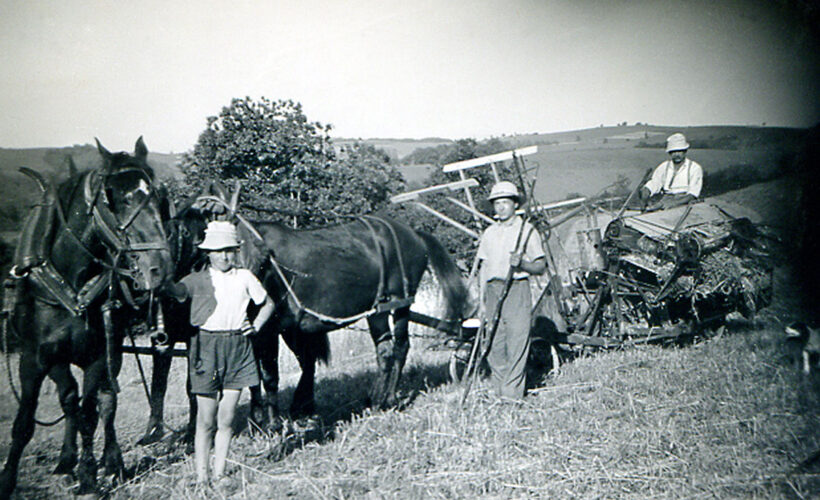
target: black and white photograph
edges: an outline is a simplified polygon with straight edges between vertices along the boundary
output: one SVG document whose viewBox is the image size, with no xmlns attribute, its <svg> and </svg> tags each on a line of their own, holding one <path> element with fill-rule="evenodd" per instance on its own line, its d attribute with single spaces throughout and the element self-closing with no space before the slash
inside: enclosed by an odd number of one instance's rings
<svg viewBox="0 0 820 500">
<path fill-rule="evenodd" d="M 135 0 L 2 0 L 0 9 L 0 348 L 0 500 L 613 498 L 640 499 L 820 499 L 820 209 L 812 193 L 820 190 L 820 4 L 810 0 L 350 0 Z"/>
</svg>

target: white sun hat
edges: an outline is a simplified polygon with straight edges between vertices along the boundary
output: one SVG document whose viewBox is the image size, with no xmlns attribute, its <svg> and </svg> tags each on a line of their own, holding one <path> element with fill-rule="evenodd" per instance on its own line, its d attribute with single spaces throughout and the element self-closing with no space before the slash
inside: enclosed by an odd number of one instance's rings
<svg viewBox="0 0 820 500">
<path fill-rule="evenodd" d="M 237 235 L 236 227 L 231 223 L 226 221 L 210 221 L 205 231 L 205 239 L 198 245 L 200 249 L 207 250 L 219 250 L 238 247 L 240 244 Z"/>
<path fill-rule="evenodd" d="M 501 198 L 513 198 L 518 202 L 522 201 L 516 186 L 512 182 L 506 181 L 500 181 L 492 187 L 488 200 L 491 201 Z"/>
<path fill-rule="evenodd" d="M 685 137 L 683 133 L 674 133 L 667 138 L 667 143 L 666 150 L 668 153 L 674 151 L 688 150 L 690 146 Z"/>
</svg>

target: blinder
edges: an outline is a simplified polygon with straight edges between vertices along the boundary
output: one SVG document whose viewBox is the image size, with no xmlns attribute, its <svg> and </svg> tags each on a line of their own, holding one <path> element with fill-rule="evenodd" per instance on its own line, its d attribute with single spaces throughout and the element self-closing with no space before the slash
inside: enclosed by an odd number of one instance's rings
<svg viewBox="0 0 820 500">
<path fill-rule="evenodd" d="M 92 172 L 86 177 L 84 185 L 84 195 L 86 202 L 89 206 L 93 221 L 99 230 L 106 245 L 114 252 L 115 260 L 114 264 L 116 273 L 133 276 L 133 271 L 116 268 L 117 262 L 122 254 L 147 251 L 170 251 L 168 244 L 163 234 L 160 241 L 130 243 L 125 232 L 152 199 L 158 198 L 149 176 L 143 169 L 136 167 L 128 167 L 112 172 L 107 172 L 103 174 L 97 171 Z M 136 172 L 144 176 L 148 189 L 147 194 L 133 210 L 120 222 L 115 214 L 109 207 L 111 200 L 100 195 L 110 177 L 119 175 L 128 172 Z"/>
</svg>

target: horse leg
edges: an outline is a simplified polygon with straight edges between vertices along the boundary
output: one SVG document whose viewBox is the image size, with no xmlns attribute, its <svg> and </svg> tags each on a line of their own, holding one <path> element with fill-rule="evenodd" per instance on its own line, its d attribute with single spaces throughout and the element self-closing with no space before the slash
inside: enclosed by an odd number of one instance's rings
<svg viewBox="0 0 820 500">
<path fill-rule="evenodd" d="M 186 368 L 186 392 L 189 403 L 189 417 L 184 436 L 183 441 L 189 445 L 193 446 L 195 434 L 198 409 L 198 405 L 196 397 L 192 392 L 190 373 Z M 189 351 L 191 347 L 191 343 L 189 340 L 186 344 Z"/>
<path fill-rule="evenodd" d="M 137 445 L 143 446 L 154 443 L 160 440 L 164 433 L 163 414 L 164 416 L 164 400 L 167 390 L 168 378 L 172 360 L 172 353 L 170 348 L 167 352 L 162 353 L 156 352 L 152 354 L 152 370 L 151 389 L 149 405 L 150 405 L 150 414 L 147 427 L 144 435 L 137 441 Z"/>
<path fill-rule="evenodd" d="M 77 470 L 77 477 L 80 484 L 78 494 L 89 494 L 95 492 L 96 484 L 97 465 L 93 451 L 93 439 L 98 421 L 98 391 L 103 377 L 107 376 L 104 358 L 100 358 L 84 370 L 83 381 L 83 393 L 80 407 L 79 430 L 82 450 Z"/>
<path fill-rule="evenodd" d="M 278 360 L 279 340 L 277 332 L 267 325 L 253 338 L 254 351 L 259 364 L 261 384 L 250 388 L 251 398 L 251 417 L 255 423 L 269 432 L 277 433 L 281 430 L 282 424 L 280 419 L 278 403 L 278 383 L 279 379 Z M 264 394 L 261 392 L 264 387 Z"/>
<path fill-rule="evenodd" d="M 392 365 L 387 376 L 386 394 L 387 396 L 387 405 L 392 407 L 398 404 L 397 394 L 398 386 L 402 371 L 410 348 L 408 331 L 409 321 L 409 308 L 396 309 L 393 313 L 393 330 L 392 328 L 393 342 Z"/>
<path fill-rule="evenodd" d="M 103 423 L 104 435 L 104 445 L 102 459 L 103 466 L 105 475 L 113 475 L 123 481 L 124 479 L 125 468 L 121 450 L 116 437 L 115 423 L 115 419 L 117 403 L 117 396 L 115 391 L 108 387 L 99 392 L 100 411 L 100 417 Z"/>
<path fill-rule="evenodd" d="M 39 367 L 34 354 L 28 353 L 23 353 L 20 358 L 19 373 L 19 378 L 21 385 L 21 391 L 19 405 L 12 429 L 12 440 L 8 456 L 3 470 L 0 474 L 0 498 L 9 498 L 16 485 L 20 458 L 25 447 L 33 436 L 35 425 L 35 415 L 40 389 L 46 372 Z"/>
<path fill-rule="evenodd" d="M 104 444 L 102 458 L 105 475 L 115 475 L 120 481 L 124 481 L 125 473 L 124 463 L 121 450 L 116 437 L 115 420 L 118 400 L 116 390 L 108 376 L 107 369 L 102 371 L 103 377 L 100 384 L 99 398 L 99 410 L 104 432 Z M 112 358 L 111 376 L 117 377 L 122 365 L 122 353 Z"/>
<path fill-rule="evenodd" d="M 297 335 L 291 332 L 283 332 L 283 338 L 296 357 L 302 372 L 299 381 L 295 390 L 290 410 L 291 417 L 295 418 L 315 414 L 314 390 L 315 376 L 316 354 L 314 350 L 310 348 L 309 343 L 304 340 L 304 335 L 297 338 Z"/>
<path fill-rule="evenodd" d="M 370 405 L 379 408 L 383 408 L 387 407 L 388 399 L 389 395 L 388 390 L 389 376 L 395 363 L 394 352 L 394 341 L 391 334 L 387 313 L 374 314 L 367 319 L 372 339 L 376 350 L 378 370 L 378 374 L 370 392 Z"/>
<path fill-rule="evenodd" d="M 61 407 L 65 417 L 63 443 L 58 464 L 53 473 L 58 474 L 70 474 L 76 465 L 78 460 L 77 439 L 79 408 L 79 393 L 77 381 L 72 374 L 68 364 L 61 364 L 53 367 L 48 375 L 57 385 Z"/>
</svg>

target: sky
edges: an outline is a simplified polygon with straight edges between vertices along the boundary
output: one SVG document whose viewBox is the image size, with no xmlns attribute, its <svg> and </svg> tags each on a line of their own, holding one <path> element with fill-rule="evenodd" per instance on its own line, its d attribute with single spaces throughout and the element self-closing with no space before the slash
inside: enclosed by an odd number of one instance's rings
<svg viewBox="0 0 820 500">
<path fill-rule="evenodd" d="M 0 148 L 52 147 L 91 143 L 96 136 L 111 150 L 130 150 L 141 135 L 153 152 L 190 151 L 210 116 L 214 116 L 236 96 L 300 101 L 309 120 L 332 125 L 334 138 L 484 138 L 521 133 L 547 133 L 634 122 L 673 126 L 716 125 L 754 125 L 806 127 L 820 123 L 820 42 L 799 7 L 807 0 L 668 1 L 584 0 L 304 0 L 90 1 L 0 0 Z"/>
</svg>

